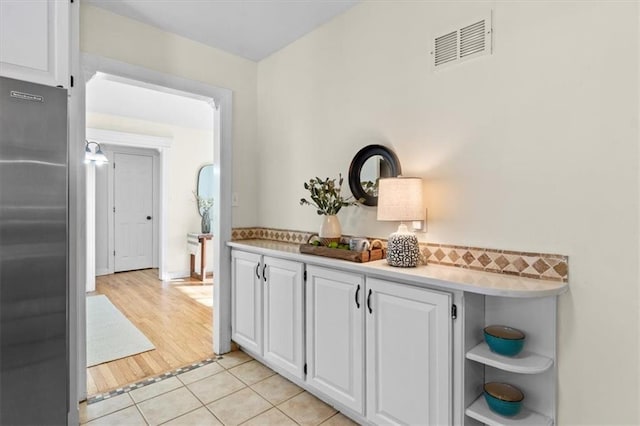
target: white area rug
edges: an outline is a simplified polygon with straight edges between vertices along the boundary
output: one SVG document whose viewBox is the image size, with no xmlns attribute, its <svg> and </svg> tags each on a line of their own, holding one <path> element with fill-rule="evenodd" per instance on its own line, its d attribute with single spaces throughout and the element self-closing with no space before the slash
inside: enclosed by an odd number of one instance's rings
<svg viewBox="0 0 640 426">
<path fill-rule="evenodd" d="M 142 332 L 135 327 L 110 301 L 106 296 L 101 295 L 87 297 L 87 367 L 92 366 L 155 349 L 155 347 Z"/>
</svg>

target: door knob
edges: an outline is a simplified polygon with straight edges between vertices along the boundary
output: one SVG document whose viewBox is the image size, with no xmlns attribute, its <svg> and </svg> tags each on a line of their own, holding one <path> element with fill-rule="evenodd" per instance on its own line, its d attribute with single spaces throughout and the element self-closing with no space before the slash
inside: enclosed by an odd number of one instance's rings
<svg viewBox="0 0 640 426">
<path fill-rule="evenodd" d="M 153 218 L 151 216 L 147 216 L 146 218 L 147 220 L 151 220 Z"/>
</svg>

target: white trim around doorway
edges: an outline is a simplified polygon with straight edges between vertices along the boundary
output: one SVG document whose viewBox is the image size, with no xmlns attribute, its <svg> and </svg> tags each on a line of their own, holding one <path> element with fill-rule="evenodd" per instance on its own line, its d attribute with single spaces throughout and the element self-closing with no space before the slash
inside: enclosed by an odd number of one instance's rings
<svg viewBox="0 0 640 426">
<path fill-rule="evenodd" d="M 82 53 L 80 64 L 81 74 L 76 76 L 77 82 L 74 95 L 77 97 L 70 112 L 70 123 L 80 124 L 80 129 L 72 129 L 74 133 L 72 147 L 78 148 L 85 137 L 85 84 L 97 73 L 103 73 L 130 83 L 141 83 L 168 92 L 210 101 L 213 107 L 214 131 L 214 197 L 217 201 L 214 205 L 213 233 L 214 237 L 214 257 L 213 268 L 215 272 L 214 311 L 213 325 L 214 331 L 213 351 L 219 355 L 230 351 L 231 341 L 231 250 L 226 244 L 231 238 L 232 213 L 231 209 L 232 149 L 231 129 L 232 125 L 232 92 L 228 89 L 215 87 L 198 81 L 183 78 L 103 57 Z M 74 359 L 69 363 L 77 368 L 70 368 L 70 402 L 86 399 L 86 321 L 85 286 L 84 280 L 72 280 L 69 313 L 77 327 L 70 326 L 69 352 Z M 78 270 L 82 270 L 82 265 L 87 262 L 86 234 L 78 228 L 73 245 L 79 247 L 75 261 Z M 76 223 L 83 227 L 86 222 L 86 208 L 77 209 Z M 71 198 L 84 200 L 84 187 L 74 186 L 71 191 L 80 191 Z M 71 152 L 71 157 L 80 158 L 81 152 Z M 79 178 L 82 185 L 84 179 Z"/>
<path fill-rule="evenodd" d="M 167 280 L 171 274 L 167 271 L 166 249 L 167 243 L 167 222 L 165 213 L 168 205 L 168 184 L 166 176 L 167 164 L 171 154 L 172 139 L 168 138 L 100 129 L 86 128 L 86 139 L 97 142 L 107 151 L 114 152 L 139 153 L 143 154 L 145 150 L 154 156 L 154 201 L 154 210 L 153 215 L 159 219 L 154 224 L 154 267 L 159 267 L 159 279 Z M 95 166 L 90 165 L 87 169 L 87 259 L 86 282 L 87 292 L 95 290 L 95 276 L 114 272 L 113 265 L 111 262 L 106 270 L 98 270 L 96 266 L 95 253 L 96 244 L 95 215 Z M 108 253 L 114 249 L 111 241 Z"/>
</svg>

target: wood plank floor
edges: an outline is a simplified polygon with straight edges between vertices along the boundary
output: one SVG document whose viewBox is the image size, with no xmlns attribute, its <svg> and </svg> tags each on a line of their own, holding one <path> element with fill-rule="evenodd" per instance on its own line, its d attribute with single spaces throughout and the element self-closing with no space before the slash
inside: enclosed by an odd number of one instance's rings
<svg viewBox="0 0 640 426">
<path fill-rule="evenodd" d="M 89 396 L 114 389 L 124 385 L 157 375 L 206 358 L 213 354 L 212 337 L 212 279 L 206 279 L 205 284 L 188 278 L 183 282 L 165 282 L 158 280 L 158 269 L 149 269 L 96 277 L 96 294 L 106 295 L 117 308 L 137 327 L 148 337 L 155 346 L 155 350 L 91 367 L 87 369 L 87 391 Z"/>
</svg>

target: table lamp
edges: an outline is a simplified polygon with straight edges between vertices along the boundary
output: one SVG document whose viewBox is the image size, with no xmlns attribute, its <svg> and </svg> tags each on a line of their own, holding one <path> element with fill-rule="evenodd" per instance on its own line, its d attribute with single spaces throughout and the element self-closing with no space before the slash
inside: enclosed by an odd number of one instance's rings
<svg viewBox="0 0 640 426">
<path fill-rule="evenodd" d="M 420 249 L 416 235 L 408 229 L 403 222 L 410 221 L 424 220 L 422 179 L 414 177 L 397 177 L 393 178 L 381 178 L 378 182 L 378 196 L 377 221 L 400 221 L 399 229 L 388 237 L 387 252 L 387 261 L 389 265 L 399 267 L 413 267 L 417 266 L 420 253 Z"/>
</svg>

